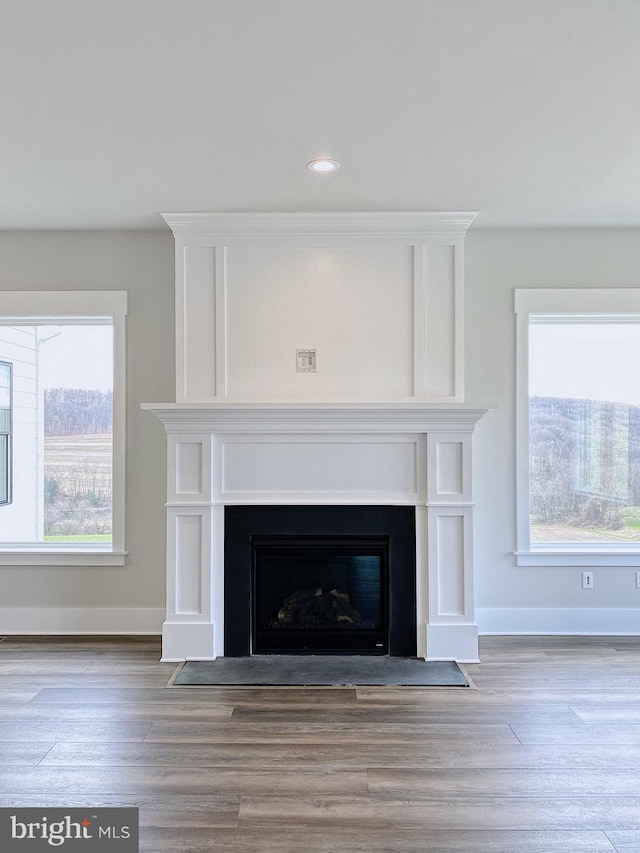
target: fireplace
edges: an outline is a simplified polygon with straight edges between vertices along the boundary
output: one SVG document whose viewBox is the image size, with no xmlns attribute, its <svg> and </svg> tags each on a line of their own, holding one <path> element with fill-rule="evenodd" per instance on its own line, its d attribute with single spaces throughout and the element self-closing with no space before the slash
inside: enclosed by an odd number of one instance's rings
<svg viewBox="0 0 640 853">
<path fill-rule="evenodd" d="M 415 512 L 409 507 L 371 506 L 230 506 L 225 512 L 225 638 L 225 655 L 232 656 L 266 653 L 326 653 L 416 655 Z"/>
<path fill-rule="evenodd" d="M 415 213 L 165 214 L 176 240 L 176 403 L 145 404 L 164 424 L 167 434 L 167 613 L 163 628 L 163 659 L 169 661 L 286 650 L 383 653 L 470 662 L 478 660 L 478 633 L 474 618 L 473 569 L 472 432 L 487 408 L 464 404 L 464 238 L 474 212 L 419 212 Z M 325 624 L 313 638 L 299 622 L 330 606 L 343 615 L 341 628 Z M 399 548 L 386 518 L 397 510 L 409 520 L 407 559 L 398 559 Z M 379 585 L 374 604 L 358 598 L 359 573 L 368 584 Z M 300 580 L 291 566 L 306 550 L 309 576 Z M 244 515 L 254 518 L 237 536 L 233 528 Z M 383 523 L 367 526 L 378 510 L 386 516 Z M 362 570 L 346 570 L 350 559 L 360 559 Z M 308 364 L 299 353 L 313 354 Z"/>
<path fill-rule="evenodd" d="M 252 653 L 347 653 L 386 654 L 388 650 L 387 616 L 388 582 L 388 542 L 387 538 L 343 537 L 253 537 L 251 542 L 252 564 L 251 598 L 252 602 Z"/>
<path fill-rule="evenodd" d="M 477 662 L 478 633 L 473 610 L 473 580 L 471 472 L 471 439 L 474 425 L 485 411 L 468 406 L 439 406 L 407 403 L 383 406 L 353 405 L 317 405 L 167 404 L 152 407 L 168 432 L 167 618 L 163 627 L 163 660 L 201 659 L 251 654 L 251 577 L 252 569 L 251 538 L 257 536 L 387 536 L 384 526 L 365 528 L 354 525 L 351 512 L 371 517 L 373 509 L 403 510 L 411 520 L 411 559 L 399 562 L 410 575 L 411 609 L 396 608 L 394 546 L 390 538 L 389 559 L 389 654 Z M 285 507 L 288 513 L 316 520 L 299 526 L 254 521 L 237 540 L 232 534 L 233 519 L 258 509 L 263 519 Z M 245 552 L 238 563 L 229 560 L 229 552 L 237 547 Z M 323 526 L 328 513 L 332 523 Z"/>
</svg>

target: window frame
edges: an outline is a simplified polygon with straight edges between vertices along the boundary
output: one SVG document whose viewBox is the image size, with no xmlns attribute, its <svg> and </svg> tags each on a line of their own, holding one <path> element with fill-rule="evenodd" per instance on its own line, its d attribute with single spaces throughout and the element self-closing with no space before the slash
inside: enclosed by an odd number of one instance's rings
<svg viewBox="0 0 640 853">
<path fill-rule="evenodd" d="M 125 543 L 125 521 L 126 515 L 125 492 L 126 396 L 126 335 L 127 293 L 123 291 L 0 291 L 0 318 L 19 324 L 36 320 L 53 325 L 58 318 L 62 325 L 66 319 L 107 319 L 113 324 L 113 431 L 112 438 L 113 468 L 112 540 L 110 545 L 83 543 L 76 546 L 68 543 L 0 543 L 0 566 L 61 566 L 124 566 L 127 553 Z"/>
<path fill-rule="evenodd" d="M 0 361 L 0 368 L 8 367 L 9 379 L 9 422 L 7 430 L 0 430 L 0 436 L 6 437 L 6 465 L 5 469 L 6 477 L 6 500 L 0 499 L 0 507 L 12 504 L 12 454 L 13 410 L 13 364 L 10 362 Z"/>
<path fill-rule="evenodd" d="M 626 543 L 559 543 L 541 544 L 531 543 L 530 534 L 529 432 L 529 329 L 533 318 L 544 318 L 550 322 L 563 320 L 577 322 L 640 322 L 640 288 L 539 288 L 535 289 L 514 289 L 514 309 L 516 316 L 516 543 L 516 566 L 575 566 L 590 567 L 619 566 L 637 566 L 640 555 L 640 542 Z"/>
</svg>

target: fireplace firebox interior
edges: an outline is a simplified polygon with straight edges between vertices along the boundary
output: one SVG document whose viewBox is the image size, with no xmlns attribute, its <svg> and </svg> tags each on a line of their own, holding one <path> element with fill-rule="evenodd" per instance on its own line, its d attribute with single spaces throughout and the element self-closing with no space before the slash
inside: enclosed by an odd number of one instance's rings
<svg viewBox="0 0 640 853">
<path fill-rule="evenodd" d="M 388 654 L 396 656 L 416 656 L 415 549 L 415 515 L 411 507 L 359 506 L 340 507 L 332 506 L 231 506 L 225 510 L 225 656 L 244 656 L 254 654 Z"/>
<path fill-rule="evenodd" d="M 387 589 L 388 539 L 368 537 L 259 537 L 252 537 L 252 612 L 253 640 L 253 653 L 295 652 L 354 652 L 386 654 L 388 650 L 387 617 Z"/>
</svg>

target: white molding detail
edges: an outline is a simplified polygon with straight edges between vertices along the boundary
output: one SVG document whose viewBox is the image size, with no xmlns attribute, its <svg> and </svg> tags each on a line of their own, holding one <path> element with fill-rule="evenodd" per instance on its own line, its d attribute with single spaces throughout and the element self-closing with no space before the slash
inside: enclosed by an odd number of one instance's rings
<svg viewBox="0 0 640 853">
<path fill-rule="evenodd" d="M 592 314 L 614 316 L 618 314 L 625 315 L 640 315 L 640 292 L 637 288 L 528 288 L 514 290 L 514 310 L 516 314 L 535 315 L 588 315 Z"/>
<path fill-rule="evenodd" d="M 434 212 L 411 212 L 279 213 L 226 213 L 220 212 L 196 213 L 190 212 L 160 214 L 175 235 L 204 234 L 234 235 L 241 237 L 260 235 L 309 235 L 322 234 L 326 236 L 359 235 L 392 235 L 410 238 L 427 234 L 445 234 L 449 236 L 464 236 L 479 211 Z"/>
<path fill-rule="evenodd" d="M 107 317 L 126 316 L 128 309 L 128 295 L 126 291 L 25 291 L 2 291 L 2 313 L 8 317 L 35 317 L 51 322 L 53 317 Z"/>
<path fill-rule="evenodd" d="M 168 489 L 167 616 L 163 629 L 164 659 L 209 658 L 224 654 L 224 506 L 235 504 L 353 505 L 386 504 L 416 506 L 417 655 L 477 660 L 477 628 L 473 620 L 471 454 L 470 435 L 488 407 L 464 405 L 464 237 L 477 212 L 279 213 L 164 213 L 176 241 L 176 403 L 151 403 L 142 405 L 163 423 L 168 437 Z M 318 372 L 302 374 L 293 369 L 296 350 L 317 347 Z M 200 457 L 201 477 L 193 468 Z"/>
<path fill-rule="evenodd" d="M 5 566 L 13 567 L 18 566 L 80 566 L 84 567 L 103 566 L 125 566 L 127 552 L 111 551 L 98 551 L 60 550 L 52 547 L 46 550 L 29 549 L 13 550 L 0 550 L 0 567 Z"/>
<path fill-rule="evenodd" d="M 640 608 L 577 608 L 476 608 L 476 618 L 480 635 L 551 635 L 636 636 L 640 635 Z"/>
<path fill-rule="evenodd" d="M 408 399 L 458 403 L 464 401 L 464 238 L 476 212 L 284 213 L 168 213 L 163 216 L 175 236 L 176 398 L 179 403 L 245 400 L 397 400 Z M 288 355 L 305 346 L 319 347 L 319 368 L 313 379 L 295 376 Z M 305 310 L 310 301 L 319 304 L 315 315 Z"/>
<path fill-rule="evenodd" d="M 454 660 L 459 663 L 479 663 L 478 650 L 478 628 L 475 623 L 467 624 L 455 624 L 439 623 L 424 626 L 426 637 L 426 645 L 429 650 L 428 660 Z"/>
<path fill-rule="evenodd" d="M 118 634 L 141 635 L 160 635 L 165 612 L 163 608 L 115 608 L 13 607 L 0 608 L 0 635 L 103 635 Z"/>
<path fill-rule="evenodd" d="M 221 403 L 155 403 L 141 404 L 143 409 L 151 412 L 162 421 L 168 433 L 194 433 L 198 430 L 213 431 L 217 433 L 277 434 L 303 433 L 369 433 L 380 434 L 429 432 L 435 430 L 446 432 L 472 432 L 476 424 L 492 406 L 479 407 L 462 404 L 394 403 L 371 404 L 361 403 L 306 403 L 302 404 L 284 403 L 262 404 L 225 402 Z"/>
<path fill-rule="evenodd" d="M 473 610 L 473 554 L 470 432 L 487 409 L 465 406 L 433 406 L 413 404 L 360 405 L 286 404 L 203 405 L 145 404 L 164 423 L 168 436 L 167 570 L 167 615 L 163 628 L 163 660 L 208 659 L 224 654 L 224 506 L 229 505 L 285 504 L 300 505 L 383 504 L 416 506 L 416 577 L 417 655 L 433 659 L 477 660 L 477 631 Z M 433 449 L 428 460 L 427 444 Z"/>
<path fill-rule="evenodd" d="M 525 552 L 515 552 L 516 565 L 520 567 L 612 567 L 638 567 L 640 563 L 640 550 L 636 542 L 632 547 L 626 547 L 623 543 L 617 550 L 594 547 L 589 549 L 590 543 L 586 543 L 586 547 L 578 545 L 566 549 L 556 548 L 542 548 Z"/>
</svg>

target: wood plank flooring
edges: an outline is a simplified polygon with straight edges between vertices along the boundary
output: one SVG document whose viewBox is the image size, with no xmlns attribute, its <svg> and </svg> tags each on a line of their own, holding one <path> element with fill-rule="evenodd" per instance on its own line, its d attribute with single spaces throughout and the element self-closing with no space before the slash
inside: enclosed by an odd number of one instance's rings
<svg viewBox="0 0 640 853">
<path fill-rule="evenodd" d="M 473 688 L 167 688 L 175 666 L 161 663 L 158 639 L 0 638 L 0 806 L 139 806 L 143 853 L 300 853 L 640 853 L 640 638 L 522 637 L 483 638 L 480 665 L 466 666 Z"/>
</svg>

